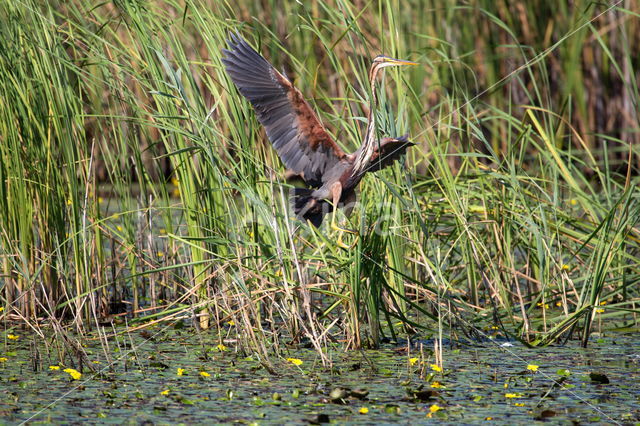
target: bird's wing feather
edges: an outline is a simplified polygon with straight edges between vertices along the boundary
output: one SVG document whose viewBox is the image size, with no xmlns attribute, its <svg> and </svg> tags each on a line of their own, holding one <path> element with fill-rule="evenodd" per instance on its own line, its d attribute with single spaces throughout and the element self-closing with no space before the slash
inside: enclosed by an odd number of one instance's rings
<svg viewBox="0 0 640 426">
<path fill-rule="evenodd" d="M 385 138 L 380 141 L 379 149 L 377 145 L 371 158 L 369 167 L 367 167 L 366 171 L 374 172 L 391 165 L 395 161 L 405 154 L 407 149 L 415 144 L 407 139 L 407 135 L 396 138 Z"/>
<path fill-rule="evenodd" d="M 230 77 L 240 91 L 252 104 L 259 120 L 266 130 L 267 135 L 286 167 L 301 175 L 307 184 L 314 187 L 321 186 L 324 172 L 345 157 L 345 153 L 336 143 L 323 126 L 309 104 L 287 78 L 280 73 L 239 35 L 231 34 L 230 49 L 223 49 L 225 56 L 222 60 Z"/>
</svg>

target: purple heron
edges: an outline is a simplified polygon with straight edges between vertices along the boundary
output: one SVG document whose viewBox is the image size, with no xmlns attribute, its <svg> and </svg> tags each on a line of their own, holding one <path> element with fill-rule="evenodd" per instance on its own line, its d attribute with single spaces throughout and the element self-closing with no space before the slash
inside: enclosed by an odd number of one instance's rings
<svg viewBox="0 0 640 426">
<path fill-rule="evenodd" d="M 340 229 L 335 224 L 335 208 L 355 202 L 355 190 L 365 173 L 379 170 L 391 164 L 405 153 L 407 148 L 413 145 L 406 136 L 378 139 L 376 132 L 375 111 L 377 101 L 375 83 L 379 71 L 386 67 L 419 64 L 380 55 L 374 58 L 369 73 L 372 97 L 367 118 L 368 122 L 363 143 L 358 150 L 350 154 L 345 153 L 326 130 L 309 104 L 291 82 L 256 51 L 239 34 L 230 34 L 229 49 L 222 49 L 225 56 L 222 60 L 228 74 L 240 92 L 252 105 L 261 124 L 265 127 L 267 135 L 285 166 L 303 179 L 308 188 L 294 188 L 291 201 L 294 212 L 299 219 L 307 220 L 319 228 L 326 213 L 333 212 L 331 224 L 334 229 Z"/>
</svg>

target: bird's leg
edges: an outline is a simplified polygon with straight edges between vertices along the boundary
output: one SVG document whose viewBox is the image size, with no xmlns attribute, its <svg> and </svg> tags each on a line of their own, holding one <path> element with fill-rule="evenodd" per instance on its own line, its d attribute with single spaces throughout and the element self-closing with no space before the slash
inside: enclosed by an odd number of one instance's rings
<svg viewBox="0 0 640 426">
<path fill-rule="evenodd" d="M 342 186 L 340 182 L 336 182 L 331 188 L 333 208 L 331 224 L 331 228 L 340 232 L 338 237 L 337 244 L 340 248 L 351 249 L 356 244 L 349 246 L 342 241 L 343 235 L 345 232 L 353 234 L 357 234 L 357 232 L 339 227 L 336 222 L 336 214 L 338 206 L 339 201 L 341 197 L 342 191 Z"/>
<path fill-rule="evenodd" d="M 336 223 L 336 213 L 338 205 L 339 200 L 341 196 L 342 188 L 340 182 L 335 182 L 331 187 L 332 205 L 333 207 L 331 223 L 331 228 L 335 230 L 341 230 Z"/>
</svg>

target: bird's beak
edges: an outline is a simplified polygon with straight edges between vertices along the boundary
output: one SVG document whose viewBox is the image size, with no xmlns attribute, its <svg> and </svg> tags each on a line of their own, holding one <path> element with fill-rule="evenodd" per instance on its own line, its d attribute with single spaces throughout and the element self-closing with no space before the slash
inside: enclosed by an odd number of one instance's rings
<svg viewBox="0 0 640 426">
<path fill-rule="evenodd" d="M 397 59 L 389 57 L 385 57 L 384 59 L 384 63 L 390 65 L 394 65 L 399 66 L 403 65 L 410 66 L 416 66 L 420 64 L 418 63 L 400 59 Z"/>
</svg>

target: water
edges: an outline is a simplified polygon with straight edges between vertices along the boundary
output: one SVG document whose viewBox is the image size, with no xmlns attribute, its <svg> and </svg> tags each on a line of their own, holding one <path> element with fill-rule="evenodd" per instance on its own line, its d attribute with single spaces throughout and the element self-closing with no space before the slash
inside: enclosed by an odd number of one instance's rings
<svg viewBox="0 0 640 426">
<path fill-rule="evenodd" d="M 61 423 L 81 422 L 116 423 L 304 423 L 328 420 L 343 423 L 427 423 L 435 419 L 452 423 L 474 423 L 489 420 L 501 423 L 524 423 L 544 418 L 553 422 L 607 423 L 640 422 L 640 337 L 636 335 L 611 335 L 592 341 L 590 348 L 580 348 L 577 342 L 540 349 L 529 349 L 519 345 L 500 347 L 502 342 L 487 342 L 470 347 L 446 346 L 443 353 L 444 371 L 438 372 L 432 369 L 431 346 L 411 347 L 389 345 L 378 350 L 344 352 L 338 349 L 327 352 L 333 363 L 333 369 L 323 368 L 316 353 L 308 349 L 289 349 L 281 358 L 273 357 L 272 362 L 279 375 L 269 374 L 255 357 L 247 357 L 235 352 L 231 344 L 223 349 L 211 334 L 199 335 L 183 330 L 164 331 L 156 336 L 152 331 L 120 336 L 110 341 L 111 368 L 98 341 L 86 348 L 88 359 L 96 374 L 86 368 L 78 381 L 62 370 L 72 363 L 50 371 L 49 366 L 58 366 L 54 351 L 36 337 L 23 335 L 17 340 L 6 340 L 0 376 L 0 422 L 12 424 L 28 420 Z M 598 383 L 589 375 L 594 372 L 605 375 L 609 384 Z M 298 366 L 285 358 L 299 359 L 303 363 Z M 539 366 L 535 373 L 526 367 Z M 39 357 L 35 356 L 34 347 L 38 347 Z"/>
</svg>

